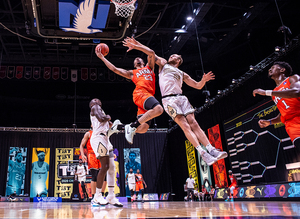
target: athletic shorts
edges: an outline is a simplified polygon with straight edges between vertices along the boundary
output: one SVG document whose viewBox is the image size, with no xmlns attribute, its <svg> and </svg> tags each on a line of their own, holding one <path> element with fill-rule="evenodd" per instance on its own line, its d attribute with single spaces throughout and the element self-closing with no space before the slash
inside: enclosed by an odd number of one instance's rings
<svg viewBox="0 0 300 219">
<path fill-rule="evenodd" d="M 128 186 L 129 186 L 129 190 L 131 190 L 135 191 L 135 183 L 129 183 Z"/>
<path fill-rule="evenodd" d="M 99 159 L 97 159 L 95 153 L 92 153 L 88 154 L 88 169 L 97 169 L 97 170 L 101 168 L 101 164 Z"/>
<path fill-rule="evenodd" d="M 290 137 L 292 142 L 294 143 L 295 140 L 299 138 L 300 138 L 300 117 L 298 116 L 299 117 L 295 117 L 289 120 L 287 120 L 285 121 L 285 125 L 286 131 Z"/>
<path fill-rule="evenodd" d="M 84 184 L 86 180 L 86 176 L 78 176 L 78 181 L 80 182 L 84 182 Z"/>
<path fill-rule="evenodd" d="M 145 101 L 150 97 L 153 97 L 153 95 L 146 90 L 144 89 L 135 89 L 133 93 L 133 102 L 137 105 L 138 109 L 137 115 L 143 114 L 147 112 L 144 105 Z"/>
<path fill-rule="evenodd" d="M 231 184 L 229 187 L 231 193 L 233 193 L 233 192 L 237 186 L 236 184 Z"/>
<path fill-rule="evenodd" d="M 136 191 L 138 191 L 144 189 L 143 183 L 140 181 L 141 182 L 137 182 L 136 185 Z"/>
<path fill-rule="evenodd" d="M 92 137 L 90 141 L 92 148 L 96 156 L 96 158 L 99 158 L 105 156 L 109 156 L 109 151 L 113 150 L 113 147 L 109 140 L 109 138 L 105 135 L 98 135 L 95 137 L 92 136 Z"/>
<path fill-rule="evenodd" d="M 162 102 L 164 109 L 174 121 L 177 115 L 182 115 L 186 116 L 189 114 L 194 113 L 195 110 L 189 102 L 187 97 L 183 95 L 179 95 L 181 96 L 174 96 L 166 97 L 162 99 Z"/>
</svg>

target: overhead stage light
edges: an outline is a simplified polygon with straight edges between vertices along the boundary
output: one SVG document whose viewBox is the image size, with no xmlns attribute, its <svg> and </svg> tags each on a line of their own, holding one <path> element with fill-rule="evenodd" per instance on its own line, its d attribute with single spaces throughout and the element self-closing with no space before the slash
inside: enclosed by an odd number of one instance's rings
<svg viewBox="0 0 300 219">
<path fill-rule="evenodd" d="M 176 33 L 186 33 L 188 32 L 184 29 L 179 29 L 174 32 Z"/>
<path fill-rule="evenodd" d="M 187 21 L 191 21 L 192 19 L 191 15 L 190 17 L 189 15 L 187 18 Z"/>
</svg>

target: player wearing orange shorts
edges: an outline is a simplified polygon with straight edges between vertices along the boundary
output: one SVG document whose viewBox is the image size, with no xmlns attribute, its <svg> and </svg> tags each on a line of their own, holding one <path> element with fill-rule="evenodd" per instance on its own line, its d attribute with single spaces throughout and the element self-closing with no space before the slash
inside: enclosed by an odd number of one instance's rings
<svg viewBox="0 0 300 219">
<path fill-rule="evenodd" d="M 137 133 L 144 133 L 148 130 L 151 120 L 156 117 L 163 113 L 163 109 L 158 100 L 156 100 L 154 96 L 155 92 L 155 76 L 154 72 L 155 60 L 155 55 L 154 51 L 143 45 L 138 42 L 132 38 L 127 38 L 123 41 L 123 45 L 129 48 L 127 51 L 134 49 L 139 50 L 143 52 L 148 55 L 148 62 L 146 65 L 142 59 L 138 57 L 134 60 L 134 70 L 127 70 L 120 68 L 116 67 L 110 62 L 105 58 L 101 52 L 101 48 L 96 48 L 96 53 L 97 55 L 111 71 L 121 76 L 131 80 L 135 83 L 136 87 L 133 93 L 133 99 L 134 103 L 138 106 L 137 119 L 136 121 L 130 124 L 125 125 L 125 127 L 119 122 L 115 121 L 111 129 L 115 131 L 125 129 L 125 137 L 127 141 L 131 144 L 133 143 L 133 136 Z"/>
<path fill-rule="evenodd" d="M 145 183 L 145 188 L 147 188 L 147 186 L 143 178 L 142 174 L 140 174 L 140 170 L 138 169 L 137 168 L 137 173 L 135 174 L 136 182 L 135 191 L 136 189 L 136 197 L 138 197 L 139 190 L 140 192 L 141 190 L 142 198 L 142 202 L 144 202 L 143 195 L 144 197 L 144 185 Z"/>
<path fill-rule="evenodd" d="M 266 127 L 272 124 L 275 124 L 280 122 L 284 123 L 287 132 L 296 148 L 300 149 L 300 76 L 296 74 L 291 76 L 292 72 L 292 68 L 288 63 L 284 62 L 275 62 L 268 72 L 268 76 L 275 81 L 277 87 L 273 90 L 267 90 L 257 89 L 252 92 L 254 96 L 257 94 L 262 95 L 271 96 L 277 107 L 280 113 L 274 118 L 267 120 L 259 120 L 259 126 L 262 128 Z"/>
<path fill-rule="evenodd" d="M 80 149 L 81 157 L 83 162 L 88 162 L 88 168 L 92 176 L 91 185 L 91 189 L 93 198 L 96 191 L 96 188 L 97 176 L 101 168 L 101 164 L 99 159 L 97 159 L 95 154 L 91 146 L 90 139 L 92 135 L 93 131 L 91 130 L 87 132 L 86 132 L 82 140 L 80 145 Z M 102 191 L 105 191 L 106 185 L 106 180 L 105 180 L 102 187 Z M 84 153 L 84 146 L 86 146 L 87 150 L 87 157 Z"/>
<path fill-rule="evenodd" d="M 227 189 L 228 195 L 226 200 L 225 201 L 233 201 L 233 194 L 234 188 L 235 190 L 238 186 L 237 179 L 236 177 L 230 169 L 228 172 L 231 183 L 229 187 Z M 231 200 L 230 199 L 231 197 Z"/>
</svg>

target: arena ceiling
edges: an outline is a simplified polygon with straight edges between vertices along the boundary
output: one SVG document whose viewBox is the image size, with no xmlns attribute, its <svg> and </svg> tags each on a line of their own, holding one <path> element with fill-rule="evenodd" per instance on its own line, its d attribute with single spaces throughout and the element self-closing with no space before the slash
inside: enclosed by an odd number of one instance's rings
<svg viewBox="0 0 300 219">
<path fill-rule="evenodd" d="M 170 54 L 177 53 L 183 56 L 184 62 L 181 68 L 198 80 L 202 78 L 202 69 L 206 71 L 213 70 L 216 75 L 216 81 L 208 86 L 212 93 L 227 86 L 231 79 L 240 75 L 247 71 L 250 65 L 257 63 L 274 51 L 275 46 L 282 46 L 284 42 L 284 34 L 277 30 L 283 25 L 289 27 L 291 34 L 286 35 L 288 41 L 300 33 L 299 2 L 290 0 L 238 1 L 233 0 L 225 1 L 221 0 L 196 2 L 192 0 L 137 0 L 136 9 L 131 19 L 116 16 L 114 6 L 108 1 L 102 1 L 106 8 L 106 13 L 103 19 L 101 30 L 92 34 L 63 31 L 60 18 L 64 15 L 60 11 L 60 3 L 73 3 L 67 6 L 78 7 L 79 0 L 72 1 L 62 0 L 2 0 L 0 4 L 0 66 L 33 66 L 66 67 L 70 69 L 91 68 L 106 68 L 103 64 L 94 54 L 95 47 L 99 41 L 107 44 L 110 49 L 107 59 L 117 66 L 129 69 L 132 65 L 133 60 L 137 55 L 146 58 L 141 52 L 134 51 L 126 52 L 126 48 L 122 46 L 121 40 L 127 36 L 135 36 L 137 40 L 153 49 L 157 55 L 167 58 Z M 5 97 L 15 98 L 19 95 L 24 98 L 35 99 L 47 99 L 51 101 L 61 101 L 60 94 L 67 96 L 75 95 L 73 85 L 66 83 L 51 81 L 36 81 L 28 88 L 21 82 L 16 80 L 2 80 L 2 89 L 9 90 L 12 86 L 23 87 L 23 90 L 11 91 L 7 94 L 0 94 Z M 88 81 L 82 82 L 82 93 L 77 93 L 83 100 L 106 93 L 100 87 L 107 90 L 110 95 L 105 95 L 104 100 L 113 100 L 117 102 L 113 104 L 121 112 L 128 111 L 132 108 L 131 93 L 134 87 L 125 80 L 119 80 L 115 87 L 109 79 L 96 82 Z M 54 90 L 58 89 L 55 95 L 51 95 L 44 90 Z M 33 88 L 42 92 L 27 91 Z M 67 16 L 68 22 L 72 24 L 72 19 Z M 89 94 L 89 88 L 94 94 Z M 193 20 L 186 20 L 190 16 Z M 63 92 L 65 88 L 69 92 Z M 101 7 L 99 2 L 97 8 Z"/>
</svg>

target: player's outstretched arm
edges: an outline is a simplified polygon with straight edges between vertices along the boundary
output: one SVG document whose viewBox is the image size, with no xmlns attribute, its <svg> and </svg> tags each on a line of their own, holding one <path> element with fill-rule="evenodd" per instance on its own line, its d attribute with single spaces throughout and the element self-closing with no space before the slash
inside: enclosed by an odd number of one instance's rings
<svg viewBox="0 0 300 219">
<path fill-rule="evenodd" d="M 269 126 L 270 125 L 275 124 L 281 122 L 281 118 L 280 120 L 281 115 L 280 113 L 275 117 L 273 118 L 268 120 L 264 120 L 262 119 L 258 121 L 258 123 L 260 127 L 260 128 L 264 128 Z"/>
<path fill-rule="evenodd" d="M 146 46 L 142 44 L 136 40 L 132 37 L 127 37 L 123 42 L 123 46 L 129 47 L 128 48 L 127 52 L 128 52 L 133 49 L 141 51 L 147 55 L 148 55 L 148 66 L 153 70 L 154 70 L 155 62 L 155 52 L 153 50 Z"/>
<path fill-rule="evenodd" d="M 183 81 L 188 85 L 191 87 L 192 87 L 196 89 L 200 89 L 199 90 L 203 88 L 206 83 L 207 82 L 211 80 L 214 80 L 215 79 L 215 75 L 214 75 L 211 70 L 210 72 L 206 73 L 203 74 L 201 81 L 197 82 L 188 75 L 189 74 L 184 73 Z"/>
<path fill-rule="evenodd" d="M 132 80 L 133 74 L 131 70 L 127 70 L 120 68 L 119 68 L 114 65 L 109 61 L 105 58 L 101 52 L 101 48 L 99 47 L 97 48 L 96 46 L 95 52 L 98 58 L 102 60 L 107 67 L 112 71 L 117 74 L 128 79 Z"/>
<path fill-rule="evenodd" d="M 300 97 L 300 76 L 298 75 L 294 75 L 290 77 L 290 89 L 288 89 L 280 91 L 270 91 L 271 96 L 275 96 L 283 98 L 296 98 Z M 262 89 L 257 89 L 253 90 L 253 96 L 257 96 L 255 95 L 257 94 L 265 96 L 267 95 L 267 91 Z"/>
<path fill-rule="evenodd" d="M 90 137 L 90 132 L 86 132 L 80 144 L 80 149 L 81 157 L 83 162 L 87 162 L 87 158 L 84 153 L 84 146 L 85 146 L 87 142 Z"/>
<path fill-rule="evenodd" d="M 159 67 L 159 71 L 160 73 L 165 64 L 167 64 L 167 60 L 163 58 L 156 55 L 155 56 L 155 65 L 156 63 Z"/>
</svg>

